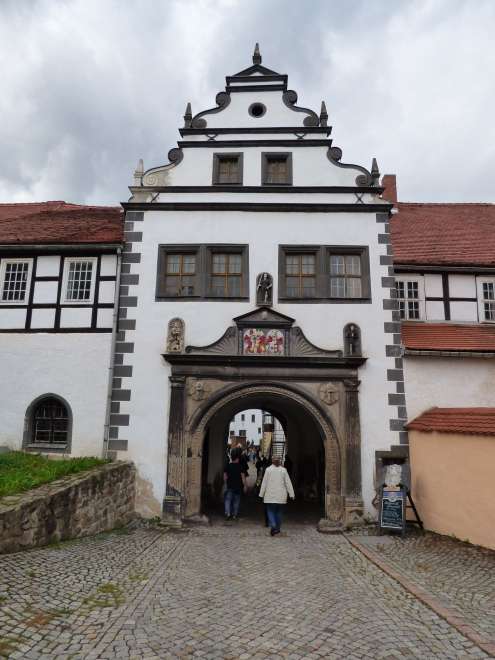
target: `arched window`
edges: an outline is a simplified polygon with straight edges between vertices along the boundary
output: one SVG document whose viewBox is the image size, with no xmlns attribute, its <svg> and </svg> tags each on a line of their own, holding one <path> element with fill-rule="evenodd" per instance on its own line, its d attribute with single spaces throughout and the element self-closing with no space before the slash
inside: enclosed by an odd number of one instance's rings
<svg viewBox="0 0 495 660">
<path fill-rule="evenodd" d="M 57 450 L 67 451 L 70 444 L 71 416 L 69 406 L 60 398 L 54 395 L 46 395 L 34 401 L 28 409 L 27 418 L 27 431 L 25 439 L 25 446 L 33 448 L 45 448 L 50 451 Z"/>
</svg>

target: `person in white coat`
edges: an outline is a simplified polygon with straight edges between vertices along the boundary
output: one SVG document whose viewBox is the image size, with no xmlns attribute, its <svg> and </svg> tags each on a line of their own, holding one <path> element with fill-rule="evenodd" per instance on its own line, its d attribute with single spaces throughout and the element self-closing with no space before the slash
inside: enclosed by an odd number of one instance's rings
<svg viewBox="0 0 495 660">
<path fill-rule="evenodd" d="M 274 536 L 280 533 L 283 506 L 286 504 L 288 495 L 292 499 L 296 498 L 290 478 L 286 469 L 280 465 L 280 458 L 273 457 L 271 466 L 266 469 L 261 486 L 259 495 L 262 497 L 266 507 L 271 536 Z"/>
</svg>

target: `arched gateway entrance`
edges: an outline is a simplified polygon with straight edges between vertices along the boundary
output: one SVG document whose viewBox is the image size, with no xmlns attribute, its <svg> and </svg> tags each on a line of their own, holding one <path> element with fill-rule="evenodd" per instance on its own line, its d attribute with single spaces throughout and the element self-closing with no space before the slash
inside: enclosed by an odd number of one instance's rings
<svg viewBox="0 0 495 660">
<path fill-rule="evenodd" d="M 167 491 L 164 503 L 164 519 L 174 522 L 200 515 L 203 473 L 202 469 L 206 435 L 217 425 L 221 426 L 238 411 L 247 408 L 263 407 L 274 412 L 286 425 L 289 435 L 297 439 L 297 450 L 304 453 L 306 443 L 313 442 L 316 434 L 323 444 L 324 458 L 324 519 L 319 523 L 322 529 L 357 523 L 362 515 L 360 434 L 358 392 L 358 368 L 366 359 L 353 351 L 360 343 L 346 344 L 346 350 L 323 350 L 311 344 L 290 318 L 263 307 L 237 318 L 218 341 L 208 346 L 182 348 L 182 341 L 169 342 L 169 352 L 163 356 L 172 366 L 168 446 Z"/>
</svg>

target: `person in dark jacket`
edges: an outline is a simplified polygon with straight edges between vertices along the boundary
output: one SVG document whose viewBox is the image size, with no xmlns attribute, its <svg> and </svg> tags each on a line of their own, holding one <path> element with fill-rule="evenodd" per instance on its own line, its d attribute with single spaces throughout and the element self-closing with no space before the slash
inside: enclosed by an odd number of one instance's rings
<svg viewBox="0 0 495 660">
<path fill-rule="evenodd" d="M 246 477 L 242 469 L 240 461 L 240 452 L 237 448 L 232 450 L 230 463 L 226 464 L 224 471 L 224 480 L 226 488 L 224 498 L 224 508 L 226 520 L 237 520 L 239 512 L 241 494 L 246 488 Z"/>
</svg>

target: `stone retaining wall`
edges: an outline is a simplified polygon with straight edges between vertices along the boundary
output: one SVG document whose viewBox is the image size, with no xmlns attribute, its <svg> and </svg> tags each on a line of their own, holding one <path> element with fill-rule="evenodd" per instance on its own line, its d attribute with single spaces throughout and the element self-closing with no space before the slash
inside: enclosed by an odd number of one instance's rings
<svg viewBox="0 0 495 660">
<path fill-rule="evenodd" d="M 135 495 L 135 466 L 130 462 L 115 462 L 77 474 L 71 475 L 29 491 L 0 499 L 0 552 L 12 552 L 27 548 L 40 546 L 64 540 L 95 534 L 127 523 L 134 517 Z"/>
</svg>

